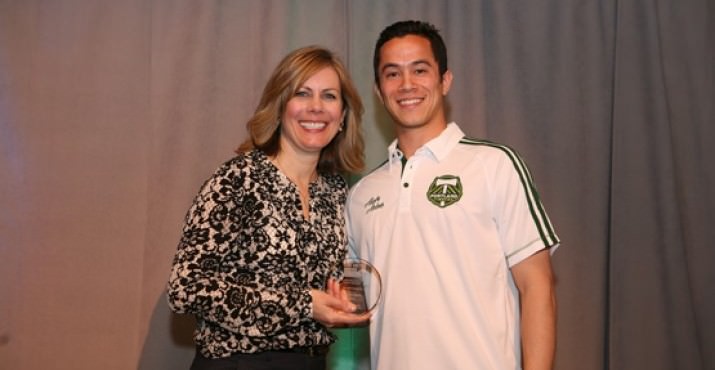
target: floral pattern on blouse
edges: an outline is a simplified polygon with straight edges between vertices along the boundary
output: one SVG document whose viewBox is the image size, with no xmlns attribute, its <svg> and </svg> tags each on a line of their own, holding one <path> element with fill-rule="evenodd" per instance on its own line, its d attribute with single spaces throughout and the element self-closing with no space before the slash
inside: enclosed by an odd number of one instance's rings
<svg viewBox="0 0 715 370">
<path fill-rule="evenodd" d="M 335 338 L 323 325 L 312 319 L 310 288 L 323 290 L 328 277 L 340 278 L 346 250 L 346 239 L 344 213 L 347 185 L 340 175 L 321 175 L 310 186 L 310 218 L 304 219 L 298 188 L 271 163 L 261 150 L 253 150 L 239 155 L 225 163 L 205 182 L 187 214 L 182 236 L 174 259 L 167 295 L 172 311 L 196 315 L 197 323 L 194 339 L 202 355 L 211 358 L 227 357 L 235 353 L 249 353 L 302 346 L 330 344 Z"/>
</svg>

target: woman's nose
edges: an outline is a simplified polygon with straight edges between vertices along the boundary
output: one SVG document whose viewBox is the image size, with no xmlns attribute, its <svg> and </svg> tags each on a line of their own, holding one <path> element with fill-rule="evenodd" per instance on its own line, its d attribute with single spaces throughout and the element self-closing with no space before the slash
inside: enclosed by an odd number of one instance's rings
<svg viewBox="0 0 715 370">
<path fill-rule="evenodd" d="M 311 99 L 309 103 L 309 111 L 314 112 L 322 112 L 323 110 L 323 103 L 320 97 L 316 96 Z"/>
</svg>

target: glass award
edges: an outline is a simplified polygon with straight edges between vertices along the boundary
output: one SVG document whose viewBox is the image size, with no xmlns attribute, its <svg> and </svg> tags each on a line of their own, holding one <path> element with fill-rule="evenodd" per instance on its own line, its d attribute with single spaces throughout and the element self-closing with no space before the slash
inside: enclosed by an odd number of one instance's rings
<svg viewBox="0 0 715 370">
<path fill-rule="evenodd" d="M 341 285 L 346 291 L 349 299 L 357 307 L 355 313 L 361 314 L 372 311 L 377 305 L 381 296 L 382 283 L 380 275 L 376 268 L 366 261 L 362 259 L 354 258 L 350 258 L 343 261 L 344 275 Z"/>
</svg>

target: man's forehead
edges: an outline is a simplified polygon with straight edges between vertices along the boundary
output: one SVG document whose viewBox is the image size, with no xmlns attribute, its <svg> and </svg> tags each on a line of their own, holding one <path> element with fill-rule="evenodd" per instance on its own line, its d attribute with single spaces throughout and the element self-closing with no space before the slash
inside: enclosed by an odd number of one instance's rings
<svg viewBox="0 0 715 370">
<path fill-rule="evenodd" d="M 380 50 L 380 66 L 391 65 L 401 66 L 403 65 L 426 64 L 431 65 L 436 63 L 429 40 L 419 36 L 411 35 L 392 39 L 384 44 Z"/>
</svg>

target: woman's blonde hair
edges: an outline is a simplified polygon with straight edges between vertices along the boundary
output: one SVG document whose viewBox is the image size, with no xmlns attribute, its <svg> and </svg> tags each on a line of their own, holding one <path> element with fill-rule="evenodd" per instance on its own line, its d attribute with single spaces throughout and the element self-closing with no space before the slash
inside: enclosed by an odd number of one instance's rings
<svg viewBox="0 0 715 370">
<path fill-rule="evenodd" d="M 280 121 L 288 101 L 311 76 L 324 68 L 329 67 L 336 71 L 339 78 L 344 112 L 343 128 L 321 152 L 317 170 L 322 173 L 335 173 L 339 172 L 358 173 L 364 169 L 364 143 L 362 135 L 361 120 L 363 112 L 363 106 L 360 98 L 345 67 L 336 55 L 327 49 L 316 46 L 309 46 L 295 50 L 286 56 L 276 67 L 264 88 L 261 98 L 252 118 L 247 123 L 249 138 L 237 148 L 238 154 L 257 148 L 274 157 L 280 150 Z"/>
</svg>

